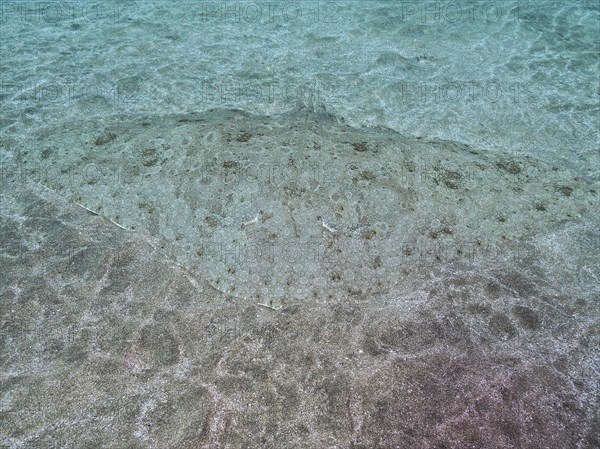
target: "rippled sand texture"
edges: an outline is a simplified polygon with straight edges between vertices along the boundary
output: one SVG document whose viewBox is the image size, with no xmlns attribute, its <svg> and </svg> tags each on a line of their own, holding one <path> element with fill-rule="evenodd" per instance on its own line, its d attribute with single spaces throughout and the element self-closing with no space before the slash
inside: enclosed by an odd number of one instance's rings
<svg viewBox="0 0 600 449">
<path fill-rule="evenodd" d="M 0 448 L 346 449 L 403 448 L 428 449 L 599 449 L 600 253 L 598 118 L 599 0 L 555 0 L 476 2 L 357 0 L 297 1 L 21 1 L 2 1 L 0 8 Z"/>
<path fill-rule="evenodd" d="M 77 142 L 72 131 L 48 133 L 42 140 L 63 155 L 41 152 L 47 164 L 71 169 L 72 187 L 88 205 L 100 209 L 94 191 L 116 187 L 79 171 L 86 155 L 102 168 L 118 160 L 126 172 L 114 192 L 126 200 L 118 220 L 137 231 L 126 231 L 45 187 L 24 176 L 23 168 L 3 161 L 0 204 L 0 324 L 0 392 L 0 443 L 6 447 L 241 448 L 501 447 L 598 448 L 598 263 L 598 221 L 567 218 L 588 208 L 584 183 L 532 161 L 482 157 L 452 143 L 403 141 L 399 136 L 381 131 L 357 131 L 313 116 L 270 119 L 221 112 L 191 117 L 151 119 L 144 123 L 81 128 L 89 147 Z M 159 249 L 161 239 L 167 248 L 169 228 L 184 235 L 168 249 L 185 263 L 193 254 L 185 227 L 205 223 L 213 238 L 232 233 L 238 238 L 268 238 L 272 232 L 301 241 L 313 230 L 326 248 L 335 247 L 334 260 L 347 260 L 341 277 L 320 285 L 299 268 L 296 279 L 331 291 L 333 297 L 320 297 L 274 311 L 212 288 L 216 279 L 242 289 L 251 285 L 208 258 L 193 272 L 179 267 Z M 221 166 L 239 155 L 250 157 L 266 142 L 286 138 L 296 145 L 319 143 L 336 181 L 331 194 L 310 193 L 311 207 L 287 191 L 289 179 L 263 197 L 260 185 L 209 196 L 210 189 L 227 187 L 214 179 L 176 197 L 176 187 L 196 186 L 198 150 L 192 150 L 178 167 L 166 155 L 182 154 L 184 135 L 190 148 L 199 148 L 212 131 L 213 147 L 230 149 L 225 158 L 208 158 L 210 177 L 223 176 Z M 346 252 L 350 241 L 379 250 L 396 231 L 393 223 L 383 230 L 372 222 L 383 222 L 373 207 L 387 197 L 389 216 L 407 217 L 405 231 L 415 242 L 472 236 L 459 218 L 446 224 L 452 235 L 430 219 L 433 213 L 443 223 L 461 190 L 473 224 L 490 222 L 486 236 L 523 237 L 518 251 L 453 258 L 429 256 L 405 262 L 407 275 L 394 281 L 380 274 L 381 287 L 368 279 L 356 281 L 361 294 L 345 293 L 345 275 L 363 262 Z M 430 197 L 408 199 L 403 209 L 389 200 L 401 181 L 390 176 L 401 158 L 440 157 L 502 168 L 493 187 L 509 227 L 485 210 L 495 206 L 470 200 L 491 197 L 463 178 L 436 169 L 417 191 Z M 228 220 L 226 212 L 240 207 L 242 191 L 256 194 L 265 218 L 271 209 L 283 214 L 240 230 L 245 211 Z M 378 194 L 360 216 L 341 199 L 344 192 L 367 197 L 373 190 Z M 341 234 L 336 242 L 312 215 L 337 211 L 324 217 Z M 377 162 L 377 151 L 391 163 L 367 166 L 359 162 L 365 151 Z M 335 169 L 340 160 L 358 164 L 349 177 Z M 210 220 L 194 221 L 188 214 L 205 209 Z M 367 266 L 367 270 L 394 269 L 384 255 L 379 268 Z M 160 215 L 180 211 L 167 228 Z M 358 218 L 365 217 L 362 231 L 350 239 Z M 277 265 L 272 265 L 271 287 L 279 282 Z M 101 205 L 108 217 L 113 204 L 108 201 Z M 59 189 L 57 177 L 43 180 Z M 389 290 L 369 296 L 367 288 Z M 172 144 L 176 136 L 182 137 L 182 148 Z M 29 164 L 33 145 L 21 164 Z M 232 204 L 218 202 L 233 194 Z M 123 149 L 139 148 L 141 156 Z M 210 123 L 210 133 L 198 132 Z M 388 241 L 388 255 L 396 249 Z"/>
</svg>

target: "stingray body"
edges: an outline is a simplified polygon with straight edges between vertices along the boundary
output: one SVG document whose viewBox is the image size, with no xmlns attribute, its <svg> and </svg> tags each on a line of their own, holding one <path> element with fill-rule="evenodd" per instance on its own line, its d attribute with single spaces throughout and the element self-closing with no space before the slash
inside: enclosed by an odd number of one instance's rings
<svg viewBox="0 0 600 449">
<path fill-rule="evenodd" d="M 177 263 L 205 277 L 216 289 L 275 308 L 294 301 L 320 301 L 348 295 L 362 297 L 384 292 L 416 271 L 457 259 L 474 260 L 478 257 L 508 257 L 526 237 L 566 220 L 577 220 L 595 203 L 593 188 L 569 172 L 536 160 L 485 152 L 454 142 L 407 137 L 385 129 L 353 128 L 332 116 L 301 109 L 276 117 L 257 117 L 239 111 L 215 110 L 197 114 L 84 123 L 45 131 L 21 149 L 26 170 L 44 184 L 128 230 L 149 234 L 163 251 Z"/>
</svg>

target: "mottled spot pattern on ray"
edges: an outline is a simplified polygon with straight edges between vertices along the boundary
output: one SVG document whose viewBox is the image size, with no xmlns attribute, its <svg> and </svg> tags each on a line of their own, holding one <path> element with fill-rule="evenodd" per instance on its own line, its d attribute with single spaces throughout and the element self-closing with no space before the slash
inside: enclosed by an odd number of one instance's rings
<svg viewBox="0 0 600 449">
<path fill-rule="evenodd" d="M 354 295 L 362 296 L 383 293 L 412 271 L 449 259 L 476 257 L 485 250 L 505 252 L 521 239 L 562 221 L 576 220 L 594 203 L 594 195 L 587 184 L 567 171 L 538 161 L 482 152 L 461 143 L 406 137 L 386 129 L 351 128 L 341 120 L 302 107 L 278 117 L 261 117 L 234 110 L 216 110 L 198 114 L 152 118 L 144 117 L 106 123 L 79 123 L 39 134 L 28 147 L 19 148 L 25 169 L 49 187 L 130 230 L 144 232 L 158 239 L 162 249 L 179 264 L 202 275 L 218 290 L 276 308 L 289 303 Z"/>
</svg>

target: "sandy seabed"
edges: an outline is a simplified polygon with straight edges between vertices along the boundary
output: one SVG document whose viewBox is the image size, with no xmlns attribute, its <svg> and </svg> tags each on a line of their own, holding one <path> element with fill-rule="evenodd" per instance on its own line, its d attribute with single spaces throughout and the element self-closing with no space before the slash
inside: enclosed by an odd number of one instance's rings
<svg viewBox="0 0 600 449">
<path fill-rule="evenodd" d="M 2 165 L 0 313 L 2 322 L 0 444 L 11 447 L 405 448 L 589 448 L 598 446 L 598 292 L 598 187 L 584 176 L 534 159 L 482 151 L 460 143 L 407 137 L 383 128 L 352 128 L 336 117 L 301 107 L 280 116 L 264 117 L 233 110 L 215 110 L 196 114 L 81 123 L 41 131 L 27 144 L 8 146 Z"/>
</svg>

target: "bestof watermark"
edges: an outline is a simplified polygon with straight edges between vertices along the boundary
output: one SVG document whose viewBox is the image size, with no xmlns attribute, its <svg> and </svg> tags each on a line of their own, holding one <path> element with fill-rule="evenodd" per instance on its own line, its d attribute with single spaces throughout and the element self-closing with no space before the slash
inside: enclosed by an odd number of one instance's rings
<svg viewBox="0 0 600 449">
<path fill-rule="evenodd" d="M 232 79 L 222 79 L 217 81 L 203 80 L 200 87 L 202 102 L 221 105 L 242 103 L 263 104 L 272 104 L 277 102 L 294 103 L 301 101 L 306 103 L 330 105 L 337 103 L 335 86 L 329 83 L 323 83 L 317 80 L 313 81 L 294 83 L 286 83 L 268 80 L 255 82 Z"/>
<path fill-rule="evenodd" d="M 201 241 L 197 248 L 196 254 L 200 261 L 209 262 L 218 261 L 225 264 L 231 264 L 246 268 L 268 267 L 274 265 L 294 265 L 302 263 L 315 263 L 323 258 L 323 242 L 318 240 L 304 241 L 282 238 L 278 238 L 278 241 L 267 242 L 261 241 L 256 241 L 248 243 L 224 242 L 207 239 Z"/>
<path fill-rule="evenodd" d="M 336 182 L 330 176 L 330 168 L 321 163 L 303 160 L 283 161 L 269 161 L 259 162 L 236 158 L 224 160 L 220 165 L 215 166 L 207 164 L 201 166 L 198 172 L 198 180 L 201 184 L 214 179 L 226 184 L 235 184 L 241 182 L 255 183 L 263 186 L 297 188 L 324 185 L 331 185 Z"/>
</svg>

